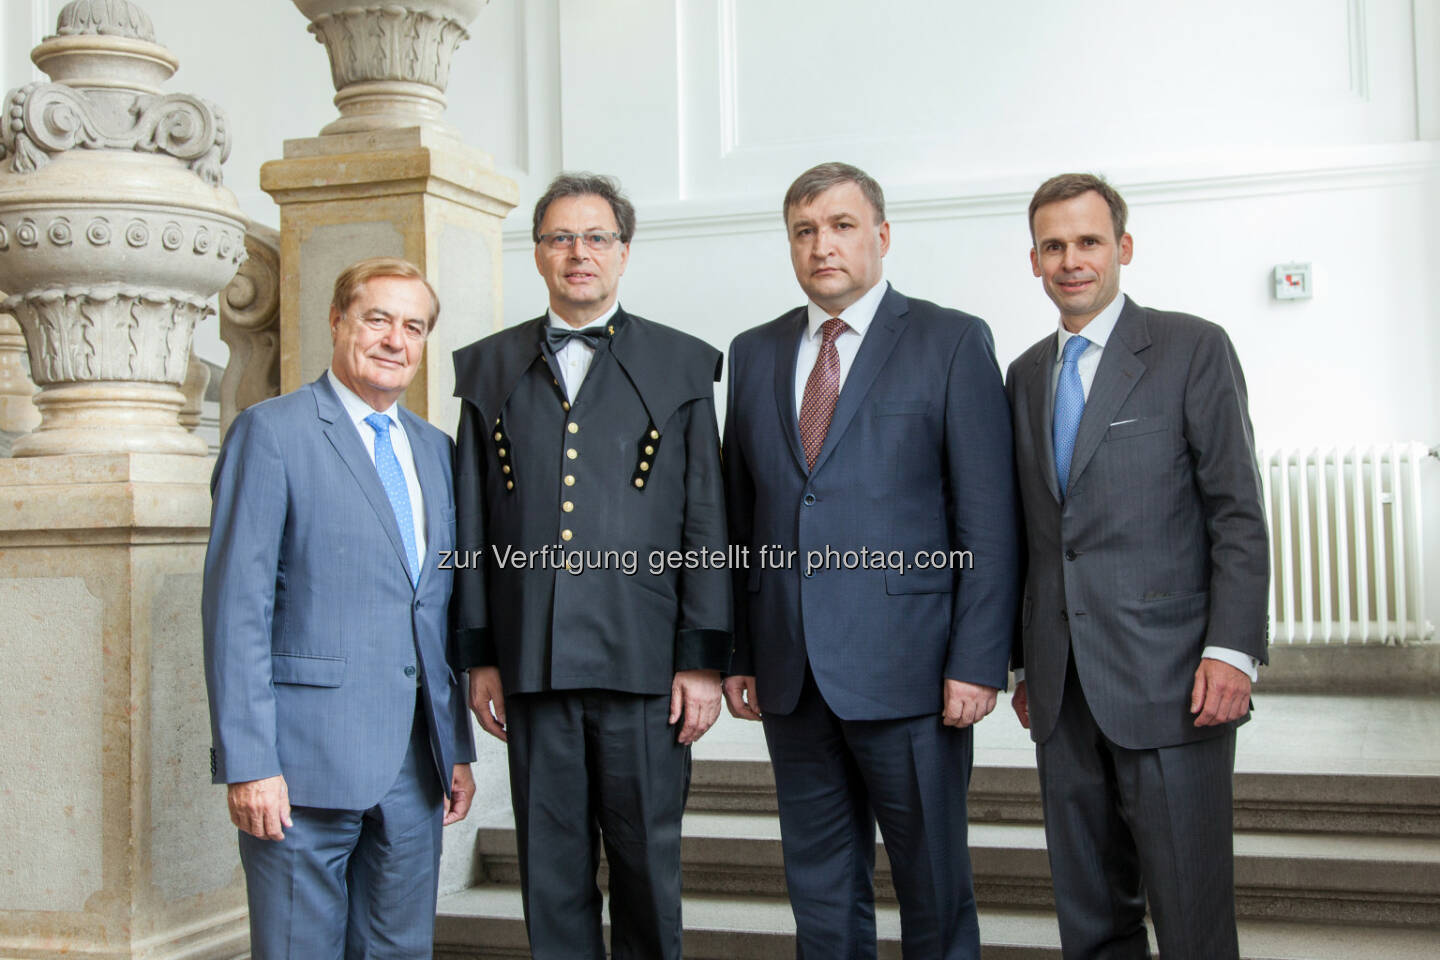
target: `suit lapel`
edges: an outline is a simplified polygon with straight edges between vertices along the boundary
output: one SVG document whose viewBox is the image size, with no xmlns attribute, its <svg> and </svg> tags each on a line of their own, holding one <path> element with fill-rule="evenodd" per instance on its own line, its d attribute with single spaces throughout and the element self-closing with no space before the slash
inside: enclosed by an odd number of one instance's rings
<svg viewBox="0 0 1440 960">
<path fill-rule="evenodd" d="M 376 467 L 367 453 L 354 424 L 349 418 L 325 375 L 311 385 L 317 404 L 317 415 L 324 423 L 323 432 L 360 487 L 363 494 L 376 514 L 408 576 L 409 563 L 392 506 L 381 485 Z"/>
<path fill-rule="evenodd" d="M 436 556 L 435 544 L 444 544 L 445 540 L 441 526 L 441 508 L 443 501 L 444 477 L 422 433 L 424 423 L 415 414 L 401 407 L 399 413 L 407 434 L 424 503 L 427 552 L 429 556 Z M 422 582 L 432 566 L 426 556 L 420 556 L 420 577 Z"/>
<path fill-rule="evenodd" d="M 904 316 L 908 309 L 908 304 L 904 297 L 892 288 L 888 288 L 864 337 L 851 369 L 844 382 L 822 447 L 811 473 L 818 472 L 843 436 L 846 429 L 861 406 L 876 378 L 896 346 L 905 324 Z M 796 417 L 796 432 L 798 440 L 798 417 Z M 793 403 L 793 381 L 791 398 Z"/>
<path fill-rule="evenodd" d="M 1078 427 L 1068 486 L 1072 489 L 1097 449 L 1116 413 L 1139 381 L 1146 367 L 1136 354 L 1148 347 L 1150 343 L 1147 326 L 1140 309 L 1128 299 L 1106 344 Z"/>
<path fill-rule="evenodd" d="M 778 325 L 779 335 L 776 346 L 775 381 L 776 407 L 780 414 L 781 430 L 802 473 L 808 471 L 799 434 L 798 413 L 795 406 L 795 391 L 796 361 L 800 339 L 806 323 L 806 310 L 802 306 L 785 322 Z"/>
<path fill-rule="evenodd" d="M 1053 409 L 1054 405 L 1053 366 L 1056 354 L 1058 334 L 1053 334 L 1043 341 L 1032 367 L 1027 385 L 1027 402 L 1029 409 L 1029 426 L 1033 439 L 1032 446 L 1036 450 L 1048 489 L 1058 504 L 1060 500 L 1053 447 Z"/>
</svg>

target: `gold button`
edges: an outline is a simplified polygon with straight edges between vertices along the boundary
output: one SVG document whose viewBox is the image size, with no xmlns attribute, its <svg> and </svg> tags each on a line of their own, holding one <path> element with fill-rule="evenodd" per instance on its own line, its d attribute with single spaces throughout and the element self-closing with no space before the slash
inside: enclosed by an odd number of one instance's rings
<svg viewBox="0 0 1440 960">
<path fill-rule="evenodd" d="M 642 471 L 648 471 L 650 468 L 650 464 L 646 461 L 641 461 L 639 466 Z"/>
<path fill-rule="evenodd" d="M 607 331 L 610 336 L 614 336 L 615 331 L 614 324 L 607 326 Z"/>
<path fill-rule="evenodd" d="M 562 508 L 564 512 L 571 512 L 574 510 L 574 506 L 573 502 L 567 500 L 562 503 Z"/>
<path fill-rule="evenodd" d="M 571 407 L 570 403 L 567 401 L 562 401 L 562 407 L 565 411 L 569 411 Z"/>
<path fill-rule="evenodd" d="M 501 459 L 507 456 L 507 450 L 503 447 L 498 448 L 498 455 Z"/>
<path fill-rule="evenodd" d="M 502 472 L 507 475 L 511 473 L 511 469 L 509 465 L 505 464 L 506 465 L 502 465 Z"/>
<path fill-rule="evenodd" d="M 646 445 L 643 452 L 647 455 L 653 455 L 654 451 L 654 447 L 651 445 Z"/>
<path fill-rule="evenodd" d="M 558 381 L 554 378 L 552 376 L 552 385 L 558 386 Z"/>
<path fill-rule="evenodd" d="M 514 490 L 514 480 L 507 480 L 506 486 L 508 490 Z"/>
<path fill-rule="evenodd" d="M 568 424 L 567 429 L 569 433 L 573 434 L 577 433 L 579 428 L 577 423 L 572 422 Z"/>
<path fill-rule="evenodd" d="M 498 431 L 494 435 L 494 439 L 498 442 L 503 440 L 503 434 Z"/>
<path fill-rule="evenodd" d="M 572 475 L 566 475 L 563 481 L 566 486 L 573 486 L 575 483 L 575 477 Z"/>
<path fill-rule="evenodd" d="M 561 531 L 561 536 L 562 540 L 566 541 L 570 541 L 573 537 L 573 533 L 570 529 L 566 529 Z"/>
<path fill-rule="evenodd" d="M 636 478 L 634 481 L 635 486 L 638 488 L 643 488 L 645 482 L 643 478 Z"/>
<path fill-rule="evenodd" d="M 501 422 L 501 418 L 497 417 L 497 418 L 495 422 L 496 426 L 499 426 Z"/>
<path fill-rule="evenodd" d="M 657 430 L 652 429 L 649 434 L 651 439 L 659 439 L 660 435 Z"/>
<path fill-rule="evenodd" d="M 569 448 L 566 452 L 566 457 L 574 461 L 578 456 L 578 451 L 573 448 Z"/>
</svg>

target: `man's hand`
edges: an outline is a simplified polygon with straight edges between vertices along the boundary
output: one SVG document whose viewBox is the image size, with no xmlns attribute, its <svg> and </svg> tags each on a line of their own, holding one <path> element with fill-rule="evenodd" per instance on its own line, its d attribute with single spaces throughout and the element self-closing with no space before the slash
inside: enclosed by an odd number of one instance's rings
<svg viewBox="0 0 1440 960">
<path fill-rule="evenodd" d="M 498 667 L 472 667 L 468 670 L 469 678 L 469 704 L 482 728 L 488 733 L 503 742 L 508 740 L 505 728 L 506 718 L 504 696 Z"/>
<path fill-rule="evenodd" d="M 293 827 L 287 784 L 282 776 L 278 775 L 258 780 L 232 783 L 227 787 L 227 799 L 231 821 L 241 830 L 258 838 L 279 841 L 284 839 L 283 827 Z"/>
<path fill-rule="evenodd" d="M 726 677 L 723 683 L 724 694 L 727 706 L 731 715 L 737 718 L 755 721 L 762 720 L 757 697 L 756 680 L 754 676 L 737 676 Z"/>
<path fill-rule="evenodd" d="M 1030 718 L 1028 706 L 1028 696 L 1026 684 L 1023 680 L 1016 683 L 1011 699 L 1011 704 L 1023 729 L 1030 729 Z"/>
<path fill-rule="evenodd" d="M 453 766 L 450 794 L 444 801 L 444 811 L 443 826 L 447 826 L 465 818 L 472 803 L 475 792 L 475 784 L 470 765 L 466 763 L 458 763 Z"/>
<path fill-rule="evenodd" d="M 688 670 L 676 672 L 672 685 L 671 708 L 668 722 L 673 725 L 683 717 L 684 721 L 678 733 L 678 740 L 681 745 L 693 744 L 713 725 L 719 715 L 721 695 L 720 672 L 715 670 Z"/>
<path fill-rule="evenodd" d="M 994 708 L 997 697 L 997 688 L 946 678 L 944 682 L 944 698 L 943 721 L 944 725 L 960 728 L 972 726 L 991 712 Z"/>
<path fill-rule="evenodd" d="M 1196 672 L 1190 707 L 1191 714 L 1198 714 L 1193 725 L 1200 727 L 1225 724 L 1241 718 L 1250 708 L 1251 681 L 1244 672 L 1222 661 L 1204 658 Z"/>
</svg>

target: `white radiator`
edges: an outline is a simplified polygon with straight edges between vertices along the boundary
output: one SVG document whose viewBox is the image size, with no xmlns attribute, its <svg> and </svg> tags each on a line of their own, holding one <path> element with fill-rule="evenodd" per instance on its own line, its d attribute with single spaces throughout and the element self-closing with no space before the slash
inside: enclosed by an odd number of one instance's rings
<svg viewBox="0 0 1440 960">
<path fill-rule="evenodd" d="M 1408 643 L 1428 640 L 1436 628 L 1426 620 L 1421 468 L 1430 451 L 1418 442 L 1359 447 L 1300 450 L 1261 450 L 1258 454 L 1271 548 L 1270 624 L 1272 642 L 1298 644 Z"/>
</svg>

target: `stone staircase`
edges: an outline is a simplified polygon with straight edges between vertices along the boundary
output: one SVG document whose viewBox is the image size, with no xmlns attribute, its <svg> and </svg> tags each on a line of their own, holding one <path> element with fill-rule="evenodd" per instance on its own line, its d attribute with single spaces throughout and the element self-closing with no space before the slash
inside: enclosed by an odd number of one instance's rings
<svg viewBox="0 0 1440 960">
<path fill-rule="evenodd" d="M 1243 956 L 1257 960 L 1431 960 L 1440 955 L 1440 736 L 1440 707 L 1427 698 L 1342 698 L 1292 694 L 1270 696 L 1242 735 L 1237 761 L 1235 827 L 1237 898 Z M 699 960 L 793 958 L 793 921 L 787 904 L 771 773 L 758 726 L 725 719 L 697 746 L 691 794 L 683 831 L 686 956 Z M 1032 749 L 1004 703 L 979 729 L 970 797 L 970 839 L 985 959 L 994 960 L 1060 957 Z M 484 882 L 441 900 L 437 926 L 436 957 L 472 960 L 529 956 L 520 905 L 513 828 L 483 828 L 477 837 Z M 877 842 L 875 886 L 881 957 L 900 957 L 898 912 L 882 843 Z"/>
</svg>

